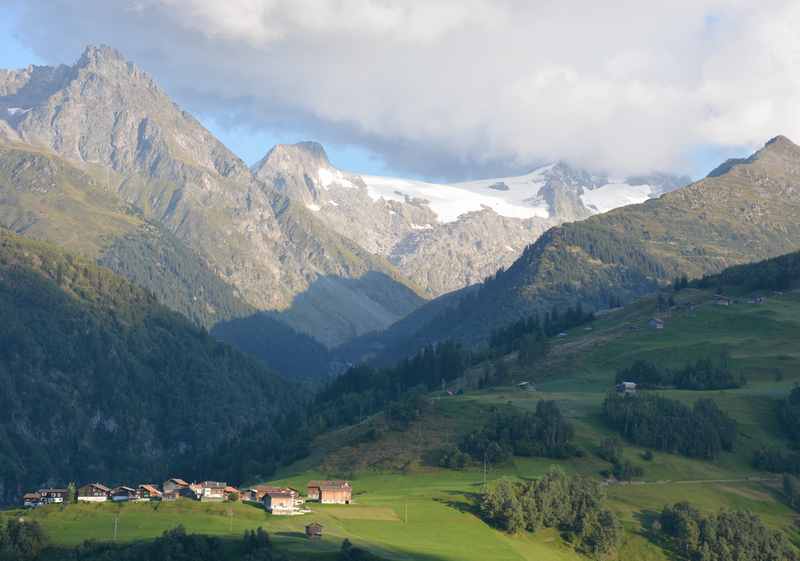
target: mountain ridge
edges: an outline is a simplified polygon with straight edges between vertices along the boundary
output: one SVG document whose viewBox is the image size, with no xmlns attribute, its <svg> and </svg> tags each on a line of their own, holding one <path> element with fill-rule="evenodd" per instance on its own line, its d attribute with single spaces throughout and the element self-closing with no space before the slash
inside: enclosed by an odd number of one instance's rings
<svg viewBox="0 0 800 561">
<path fill-rule="evenodd" d="M 258 178 L 274 185 L 277 190 L 302 204 L 333 230 L 359 244 L 368 251 L 385 257 L 429 296 L 438 296 L 476 283 L 510 265 L 524 248 L 548 228 L 566 221 L 581 219 L 618 206 L 642 201 L 681 186 L 689 179 L 663 174 L 637 178 L 635 184 L 591 174 L 560 162 L 540 167 L 525 175 L 451 184 L 437 184 L 397 178 L 362 175 L 341 170 L 333 166 L 319 142 L 276 145 L 251 168 Z"/>
<path fill-rule="evenodd" d="M 527 248 L 512 266 L 482 283 L 444 311 L 429 319 L 411 336 L 404 332 L 404 341 L 417 341 L 413 347 L 450 338 L 477 343 L 487 338 L 493 330 L 532 314 L 544 314 L 554 308 L 562 310 L 579 303 L 590 309 L 601 309 L 648 294 L 682 274 L 697 278 L 718 272 L 730 266 L 793 252 L 800 248 L 800 226 L 795 219 L 800 213 L 800 148 L 784 137 L 777 137 L 750 157 L 735 161 L 722 170 L 686 187 L 636 205 L 623 207 L 579 221 L 554 227 Z M 387 342 L 379 352 L 395 356 L 397 327 L 392 326 L 382 335 Z M 414 316 L 425 317 L 436 304 L 435 300 L 403 319 L 403 324 L 415 324 Z M 372 349 L 381 348 L 372 335 Z M 349 345 L 358 347 L 358 340 Z"/>
<path fill-rule="evenodd" d="M 176 105 L 151 77 L 110 47 L 88 47 L 72 67 L 35 67 L 0 74 L 0 117 L 4 143 L 25 146 L 31 151 L 47 152 L 94 176 L 98 185 L 140 214 L 140 219 L 157 223 L 197 255 L 203 266 L 236 291 L 237 296 L 256 311 L 275 311 L 280 320 L 330 346 L 347 337 L 386 326 L 422 303 L 416 288 L 387 262 L 320 224 L 309 210 L 293 202 L 255 177 L 246 165 L 188 113 Z M 372 271 L 384 274 L 368 278 L 385 285 L 375 292 L 382 300 L 366 297 L 354 313 L 348 308 L 312 309 L 320 300 L 296 298 L 323 277 L 347 290 L 351 278 L 364 278 Z M 94 253 L 113 244 L 114 234 L 106 240 L 91 243 Z M 48 208 L 39 211 L 39 224 L 53 222 L 43 214 L 52 210 Z M 55 224 L 41 226 L 40 237 L 55 228 Z M 313 324 L 303 324 L 304 317 L 315 317 Z M 106 209 L 97 207 L 95 216 L 106 214 Z M 61 242 L 59 236 L 50 236 L 50 241 Z M 31 202 L 19 210 L 28 213 Z"/>
</svg>

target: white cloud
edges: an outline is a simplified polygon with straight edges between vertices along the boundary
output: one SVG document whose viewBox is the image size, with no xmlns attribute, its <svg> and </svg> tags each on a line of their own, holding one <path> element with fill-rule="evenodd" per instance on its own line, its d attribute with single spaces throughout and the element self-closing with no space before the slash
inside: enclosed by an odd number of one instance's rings
<svg viewBox="0 0 800 561">
<path fill-rule="evenodd" d="M 214 113 L 227 113 L 251 125 L 303 127 L 324 140 L 336 139 L 372 147 L 396 167 L 423 174 L 447 174 L 494 165 L 524 165 L 559 158 L 600 170 L 623 173 L 682 168 L 687 151 L 696 145 L 755 146 L 780 132 L 800 140 L 800 8 L 791 0 L 740 1 L 678 0 L 671 2 L 550 0 L 225 0 L 28 0 L 21 7 L 27 14 L 19 32 L 45 59 L 75 59 L 84 44 L 104 42 L 116 47 L 150 72 L 184 103 Z"/>
</svg>

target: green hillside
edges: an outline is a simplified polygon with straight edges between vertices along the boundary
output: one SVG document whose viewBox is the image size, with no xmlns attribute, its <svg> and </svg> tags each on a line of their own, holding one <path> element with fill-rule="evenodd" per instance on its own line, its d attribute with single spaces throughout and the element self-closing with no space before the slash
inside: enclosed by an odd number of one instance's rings
<svg viewBox="0 0 800 561">
<path fill-rule="evenodd" d="M 504 478 L 522 481 L 543 476 L 552 465 L 596 479 L 607 477 L 613 465 L 601 456 L 604 440 L 617 436 L 622 460 L 644 469 L 631 483 L 611 481 L 605 488 L 607 506 L 621 519 L 625 531 L 615 559 L 626 561 L 682 559 L 653 524 L 664 506 L 687 500 L 708 517 L 722 509 L 750 512 L 797 547 L 800 542 L 794 514 L 781 490 L 780 475 L 754 468 L 753 453 L 765 446 L 789 447 L 789 441 L 779 425 L 778 406 L 800 378 L 800 292 L 792 291 L 799 276 L 791 272 L 788 287 L 774 291 L 770 272 L 795 271 L 796 256 L 788 256 L 704 279 L 709 288 L 690 287 L 641 300 L 553 337 L 547 355 L 531 362 L 521 362 L 516 352 L 471 366 L 447 387 L 465 389 L 463 396 L 435 390 L 411 419 L 400 423 L 395 413 L 366 416 L 361 422 L 319 434 L 311 444 L 312 455 L 279 471 L 274 480 L 303 489 L 309 478 L 350 477 L 355 489 L 353 506 L 311 505 L 312 514 L 295 517 L 274 517 L 251 505 L 205 505 L 190 502 L 156 505 L 46 507 L 25 515 L 41 523 L 53 542 L 67 548 L 87 539 L 108 540 L 118 513 L 121 543 L 150 539 L 180 523 L 189 531 L 237 538 L 246 529 L 262 526 L 270 533 L 275 549 L 293 559 L 334 559 L 344 538 L 384 559 L 442 561 L 497 559 L 518 560 L 585 560 L 560 533 L 547 529 L 510 535 L 490 526 L 477 515 L 476 500 L 484 488 L 482 460 L 471 459 L 460 469 L 442 468 L 442 451 L 459 446 L 465 436 L 484 425 L 496 411 L 533 412 L 542 401 L 554 401 L 575 431 L 571 442 L 579 452 L 564 459 L 517 456 L 487 463 L 488 487 Z M 625 439 L 604 419 L 602 405 L 619 372 L 641 359 L 675 371 L 699 359 L 720 360 L 724 355 L 731 371 L 747 380 L 741 388 L 704 391 L 665 389 L 644 391 L 689 405 L 708 398 L 737 422 L 735 447 L 710 461 L 638 446 Z M 312 544 L 302 536 L 303 526 L 313 520 L 325 525 L 325 539 Z M 506 371 L 503 384 L 477 389 L 488 369 Z M 522 380 L 535 383 L 537 391 L 520 391 L 515 385 Z M 664 320 L 663 330 L 648 326 L 653 316 Z M 717 304 L 719 291 L 734 300 L 730 305 Z"/>
<path fill-rule="evenodd" d="M 606 308 L 617 301 L 628 302 L 642 295 L 649 294 L 683 274 L 692 278 L 719 272 L 727 267 L 796 251 L 800 248 L 800 198 L 795 186 L 800 179 L 800 148 L 784 137 L 776 137 L 750 158 L 729 162 L 701 181 L 642 204 L 628 206 L 549 230 L 508 269 L 483 283 L 478 290 L 463 297 L 458 307 L 441 313 L 418 330 L 413 339 L 424 342 L 455 338 L 470 341 L 484 341 L 493 330 L 521 317 L 557 306 L 564 309 L 578 301 L 598 309 Z M 411 315 L 425 315 L 426 306 Z M 387 346 L 398 345 L 389 337 Z"/>
<path fill-rule="evenodd" d="M 0 383 L 4 389 L 0 396 L 0 501 L 14 501 L 27 489 L 42 485 L 101 479 L 111 482 L 143 477 L 157 478 L 180 466 L 201 469 L 205 457 L 221 444 L 259 422 L 263 435 L 275 434 L 274 422 L 282 415 L 290 414 L 299 406 L 295 389 L 256 361 L 209 337 L 206 332 L 159 304 L 152 295 L 109 271 L 43 243 L 25 239 L 0 229 Z M 262 457 L 281 455 L 261 449 Z"/>
</svg>

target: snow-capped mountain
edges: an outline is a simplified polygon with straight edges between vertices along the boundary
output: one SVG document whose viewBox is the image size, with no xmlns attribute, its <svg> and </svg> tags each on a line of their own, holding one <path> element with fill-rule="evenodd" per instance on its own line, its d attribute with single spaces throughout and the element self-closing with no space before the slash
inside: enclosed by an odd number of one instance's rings
<svg viewBox="0 0 800 561">
<path fill-rule="evenodd" d="M 312 141 L 291 145 L 277 145 L 252 168 L 258 177 L 303 204 L 332 229 L 358 243 L 367 250 L 384 256 L 430 295 L 435 296 L 478 282 L 513 262 L 527 245 L 533 242 L 549 227 L 655 197 L 688 183 L 689 179 L 664 174 L 621 180 L 594 175 L 560 162 L 541 167 L 525 175 L 449 184 L 443 184 L 397 178 L 354 174 L 337 169 L 329 161 L 322 146 Z"/>
</svg>

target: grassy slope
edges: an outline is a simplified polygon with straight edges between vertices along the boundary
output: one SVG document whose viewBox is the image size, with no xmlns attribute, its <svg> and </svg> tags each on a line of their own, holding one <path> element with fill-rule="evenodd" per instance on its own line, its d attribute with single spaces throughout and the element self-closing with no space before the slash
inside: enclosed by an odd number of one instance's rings
<svg viewBox="0 0 800 561">
<path fill-rule="evenodd" d="M 734 367 L 744 373 L 751 382 L 742 389 L 710 392 L 664 391 L 669 397 L 689 401 L 709 395 L 738 420 L 742 432 L 737 450 L 712 463 L 658 452 L 651 463 L 639 459 L 642 449 L 626 444 L 625 457 L 645 466 L 644 483 L 608 487 L 611 507 L 620 514 L 628 531 L 619 558 L 624 561 L 666 560 L 666 554 L 647 539 L 641 523 L 667 503 L 688 499 L 703 509 L 736 508 L 753 510 L 771 526 L 783 529 L 798 542 L 793 513 L 780 500 L 770 474 L 758 473 L 750 466 L 751 451 L 764 444 L 786 444 L 778 430 L 772 406 L 800 377 L 800 293 L 771 296 L 765 305 L 738 304 L 728 308 L 712 305 L 709 292 L 686 290 L 677 299 L 684 308 L 673 313 L 660 333 L 644 327 L 656 308 L 654 300 L 646 300 L 594 322 L 591 332 L 580 328 L 557 341 L 547 363 L 534 370 L 513 370 L 517 379 L 535 379 L 541 391 L 533 393 L 501 388 L 436 400 L 435 411 L 408 433 L 422 438 L 401 437 L 388 431 L 379 442 L 347 447 L 347 430 L 332 435 L 326 445 L 336 452 L 320 454 L 283 472 L 281 481 L 303 488 L 308 479 L 329 475 L 311 467 L 332 456 L 357 458 L 358 469 L 387 446 L 398 455 L 422 455 L 425 446 L 438 446 L 477 421 L 491 404 L 508 404 L 529 410 L 541 399 L 557 399 L 576 425 L 578 443 L 590 454 L 560 463 L 569 471 L 594 475 L 610 466 L 591 453 L 600 439 L 610 433 L 599 417 L 600 405 L 617 369 L 642 356 L 677 366 L 688 360 L 728 349 Z M 120 540 L 147 539 L 180 522 L 192 531 L 216 534 L 239 534 L 246 528 L 262 525 L 271 532 L 278 546 L 299 558 L 328 559 L 345 536 L 386 558 L 436 560 L 579 560 L 555 533 L 542 532 L 535 535 L 507 536 L 488 527 L 469 511 L 470 497 L 481 489 L 482 472 L 479 468 L 457 471 L 420 467 L 412 462 L 406 473 L 384 473 L 368 470 L 355 472 L 355 505 L 347 507 L 313 505 L 311 516 L 276 518 L 248 505 L 163 504 L 155 512 L 150 505 L 127 505 L 121 509 Z M 116 505 L 42 509 L 31 515 L 42 521 L 56 543 L 75 544 L 86 538 L 108 539 Z M 513 464 L 489 468 L 489 481 L 503 476 L 532 477 L 539 475 L 555 462 L 547 459 L 517 458 Z M 326 539 L 312 545 L 300 536 L 303 526 L 314 519 L 325 525 Z M 783 380 L 776 381 L 776 370 L 783 371 Z"/>
</svg>

